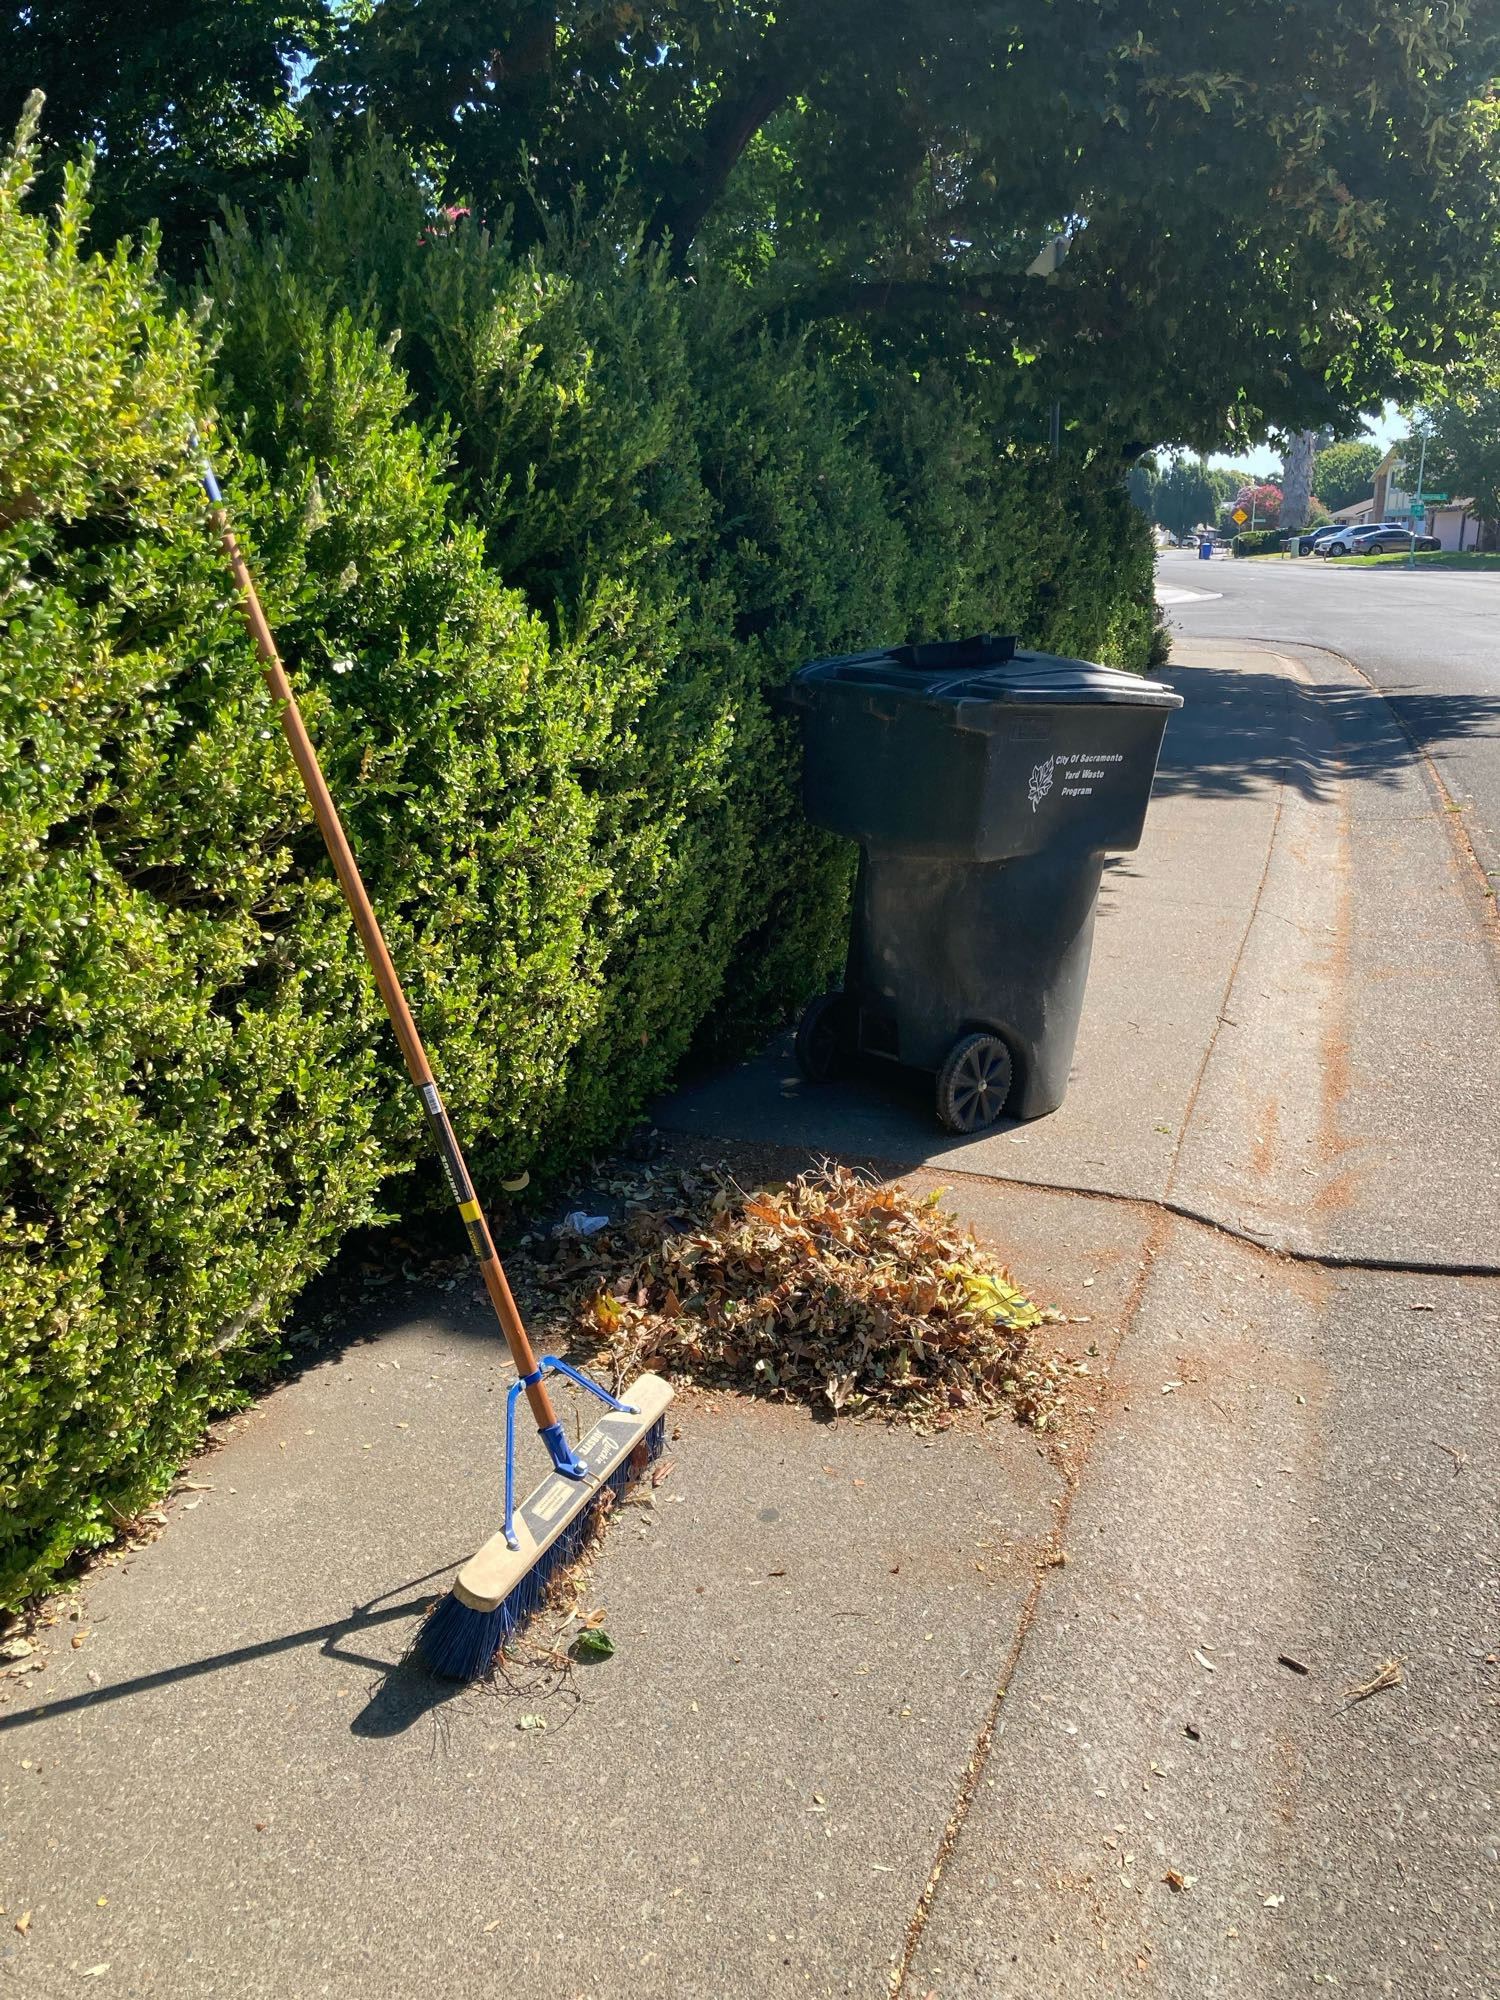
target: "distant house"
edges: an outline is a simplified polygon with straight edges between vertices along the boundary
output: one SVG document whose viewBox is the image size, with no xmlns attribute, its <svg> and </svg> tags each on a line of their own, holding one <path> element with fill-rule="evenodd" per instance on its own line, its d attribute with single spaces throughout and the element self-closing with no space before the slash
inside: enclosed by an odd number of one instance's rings
<svg viewBox="0 0 1500 2000">
<path fill-rule="evenodd" d="M 1414 525 L 1411 509 L 1414 495 L 1401 484 L 1405 475 L 1402 449 L 1393 445 L 1375 470 L 1372 496 L 1333 513 L 1333 521 L 1347 526 L 1390 521 L 1409 527 Z M 1455 496 L 1444 503 L 1430 504 L 1420 530 L 1437 537 L 1445 551 L 1479 547 L 1481 524 L 1472 514 L 1473 501 Z"/>
</svg>

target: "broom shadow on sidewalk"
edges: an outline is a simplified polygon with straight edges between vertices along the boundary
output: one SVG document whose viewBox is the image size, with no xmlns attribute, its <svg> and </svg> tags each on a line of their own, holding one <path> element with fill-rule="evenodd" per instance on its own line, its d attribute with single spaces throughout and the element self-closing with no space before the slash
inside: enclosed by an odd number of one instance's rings
<svg viewBox="0 0 1500 2000">
<path fill-rule="evenodd" d="M 0 1716 L 0 1734 L 32 1723 L 90 1709 L 208 1674 L 248 1665 L 306 1646 L 317 1645 L 327 1658 L 378 1671 L 381 1678 L 373 1694 L 349 1725 L 351 1733 L 363 1737 L 384 1737 L 400 1733 L 455 1696 L 469 1691 L 462 1682 L 437 1678 L 416 1660 L 380 1658 L 340 1643 L 404 1619 L 418 1621 L 438 1593 L 438 1579 L 447 1578 L 463 1556 L 456 1556 L 452 1562 L 401 1584 L 338 1619 L 148 1673 L 117 1683 Z M 402 1602 L 386 1602 L 400 1592 Z"/>
</svg>

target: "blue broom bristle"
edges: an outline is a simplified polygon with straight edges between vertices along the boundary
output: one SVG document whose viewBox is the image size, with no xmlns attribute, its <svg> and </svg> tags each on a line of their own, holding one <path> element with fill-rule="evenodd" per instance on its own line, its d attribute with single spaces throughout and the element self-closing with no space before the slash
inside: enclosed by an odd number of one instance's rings
<svg viewBox="0 0 1500 2000">
<path fill-rule="evenodd" d="M 554 1579 L 578 1557 L 590 1538 L 599 1498 L 607 1491 L 622 1494 L 638 1473 L 637 1455 L 644 1446 L 647 1464 L 660 1455 L 665 1439 L 665 1420 L 662 1416 L 647 1430 L 641 1441 L 601 1485 L 597 1493 L 559 1535 L 504 1600 L 488 1613 L 469 1608 L 451 1590 L 434 1606 L 416 1636 L 415 1647 L 435 1675 L 469 1682 L 483 1675 L 505 1642 L 521 1630 L 544 1604 Z"/>
</svg>

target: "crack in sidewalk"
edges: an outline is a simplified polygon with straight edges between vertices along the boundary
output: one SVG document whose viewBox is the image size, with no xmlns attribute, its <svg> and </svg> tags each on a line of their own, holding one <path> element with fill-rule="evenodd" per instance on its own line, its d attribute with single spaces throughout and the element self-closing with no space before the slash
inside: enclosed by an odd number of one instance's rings
<svg viewBox="0 0 1500 2000">
<path fill-rule="evenodd" d="M 991 1700 L 961 1775 L 958 1796 L 938 1844 L 932 1864 L 909 1921 L 903 1949 L 890 1974 L 890 2000 L 899 2000 L 912 1964 L 923 1938 L 944 1870 L 956 1846 L 997 1739 L 1003 1734 L 1003 1704 L 1029 1637 L 1049 1578 L 1060 1565 L 1074 1500 L 1092 1453 L 1092 1443 L 1079 1460 L 1063 1469 L 1064 1496 L 1023 1606 Z M 1159 1215 L 1141 1246 L 1141 1266 L 1121 1305 L 1118 1329 L 1106 1355 L 1100 1383 L 1108 1383 L 1137 1312 L 1159 1253 L 1169 1239 L 1171 1222 Z"/>
<path fill-rule="evenodd" d="M 1187 1098 L 1164 1185 L 1163 1206 L 1169 1202 L 1198 1099 L 1215 1054 L 1249 942 L 1258 920 L 1281 825 L 1287 788 L 1288 755 L 1284 752 L 1277 774 L 1276 804 L 1266 844 L 1263 866 L 1246 922 L 1229 968 L 1216 1014 L 1215 1023 Z M 1289 736 L 1291 732 L 1291 703 L 1289 693 L 1283 693 L 1283 708 Z"/>
<path fill-rule="evenodd" d="M 1275 1260 L 1332 1271 L 1463 1278 L 1500 1278 L 1500 1262 L 1365 1255 L 1329 1250 L 1318 1251 L 1269 1239 L 1247 1228 L 1173 1198 L 991 1174 L 969 1174 L 944 1167 L 944 1178 L 949 1182 L 965 1182 L 984 1186 L 1056 1194 L 1150 1211 L 1185 1221 L 1258 1251 Z M 913 1165 L 887 1162 L 894 1173 L 913 1172 Z M 933 1173 L 932 1166 L 919 1169 Z"/>
<path fill-rule="evenodd" d="M 1283 817 L 1291 758 L 1284 755 L 1277 774 L 1277 797 L 1260 880 L 1223 989 L 1213 1031 L 1192 1084 L 1161 1196 L 1155 1197 L 1003 1176 L 947 1171 L 950 1180 L 1044 1192 L 1121 1205 L 1152 1216 L 1138 1274 L 1121 1309 L 1119 1326 L 1101 1376 L 1107 1384 L 1138 1316 L 1145 1289 L 1159 1255 L 1179 1222 L 1233 1241 L 1278 1262 L 1333 1271 L 1500 1279 L 1500 1262 L 1362 1256 L 1274 1243 L 1254 1232 L 1182 1203 L 1173 1193 L 1180 1161 L 1199 1097 L 1213 1059 L 1249 942 L 1260 914 Z M 1035 1622 L 1049 1575 L 1064 1547 L 1073 1503 L 1093 1454 L 1091 1448 L 1067 1470 L 1062 1505 L 1023 1606 L 993 1695 L 962 1771 L 957 1797 L 909 1921 L 903 1948 L 890 1973 L 890 2000 L 899 2000 L 927 1929 L 944 1870 L 954 1852 L 996 1744 L 1004 1732 L 1004 1703 Z M 1383 692 L 1354 662 L 1328 648 L 1318 648 L 1349 667 L 1376 695 L 1410 747 L 1442 807 L 1451 842 L 1483 885 L 1486 873 L 1454 811 L 1436 765 Z M 1493 928 L 1498 912 L 1489 890 L 1486 930 Z M 1294 672 L 1293 683 L 1302 695 L 1316 696 Z M 1279 656 L 1294 669 L 1303 663 L 1289 650 Z M 1340 784 L 1350 777 L 1347 762 L 1338 758 Z M 1289 730 L 1292 722 L 1290 686 L 1285 700 Z"/>
<path fill-rule="evenodd" d="M 945 1179 L 1110 1203 L 1150 1214 L 1154 1220 L 1142 1245 L 1142 1266 L 1121 1308 L 1119 1329 L 1109 1349 L 1099 1381 L 1107 1385 L 1137 1317 L 1147 1283 L 1178 1222 L 1242 1244 L 1277 1262 L 1334 1270 L 1426 1276 L 1500 1278 L 1500 1264 L 1364 1258 L 1279 1247 L 1172 1200 L 1050 1183 L 949 1171 Z M 956 1800 L 908 1926 L 904 1947 L 890 1975 L 890 2000 L 901 2000 L 907 1976 L 923 1938 L 944 1870 L 956 1846 L 1003 1725 L 1004 1702 L 1033 1627 L 1047 1583 L 1064 1548 L 1073 1503 L 1091 1458 L 1095 1433 L 1085 1454 L 1065 1470 L 1065 1494 L 1035 1577 L 1028 1592 L 991 1701 L 964 1766 Z"/>
</svg>

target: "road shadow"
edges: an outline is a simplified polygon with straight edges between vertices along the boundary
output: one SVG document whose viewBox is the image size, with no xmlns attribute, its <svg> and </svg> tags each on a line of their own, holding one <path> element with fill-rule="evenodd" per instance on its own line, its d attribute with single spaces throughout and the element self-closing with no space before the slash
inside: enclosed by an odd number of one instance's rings
<svg viewBox="0 0 1500 2000">
<path fill-rule="evenodd" d="M 1337 783 L 1353 779 L 1393 786 L 1413 766 L 1413 743 L 1430 752 L 1470 739 L 1500 738 L 1500 695 L 1440 695 L 1416 688 L 1378 691 L 1332 681 L 1303 684 L 1277 672 L 1173 665 L 1160 676 L 1184 696 L 1184 709 L 1170 718 L 1154 789 L 1158 797 L 1241 798 L 1272 786 L 1287 785 L 1311 802 L 1328 802 Z"/>
<path fill-rule="evenodd" d="M 1397 715 L 1404 730 L 1424 752 L 1436 752 L 1462 741 L 1487 739 L 1500 741 L 1500 694 L 1480 696 L 1439 695 L 1426 688 L 1388 685 L 1382 691 L 1383 697 Z"/>
</svg>

